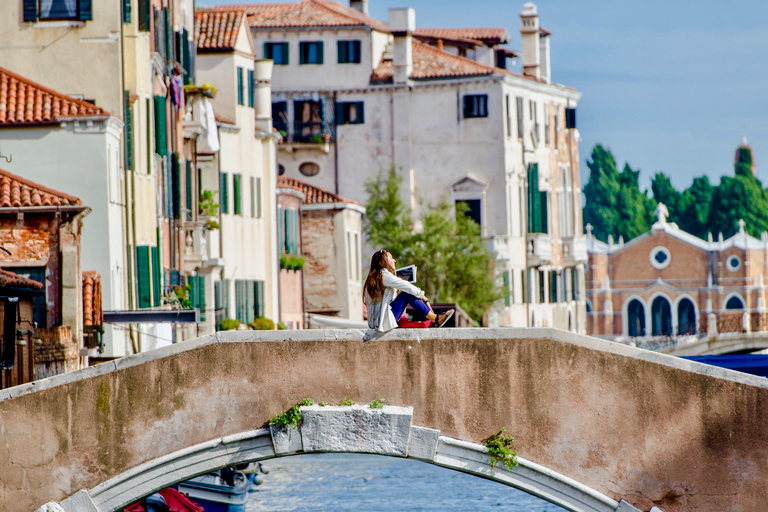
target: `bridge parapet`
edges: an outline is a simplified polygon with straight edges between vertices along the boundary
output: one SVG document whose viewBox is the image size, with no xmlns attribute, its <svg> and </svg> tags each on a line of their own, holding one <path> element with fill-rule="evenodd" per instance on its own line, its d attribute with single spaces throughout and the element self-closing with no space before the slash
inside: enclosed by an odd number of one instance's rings
<svg viewBox="0 0 768 512">
<path fill-rule="evenodd" d="M 620 503 L 622 499 L 643 511 L 657 505 L 667 511 L 747 512 L 762 509 L 768 500 L 768 430 L 768 381 L 759 378 L 618 344 L 552 329 L 398 329 L 378 340 L 362 342 L 363 331 L 252 331 L 220 333 L 0 392 L 0 500 L 6 512 L 27 512 L 50 502 L 97 494 L 110 482 L 134 480 L 165 460 L 167 474 L 183 465 L 178 453 L 191 460 L 200 455 L 199 472 L 258 458 L 257 451 L 275 452 L 270 434 L 251 434 L 267 426 L 268 420 L 306 397 L 336 403 L 346 397 L 363 404 L 384 396 L 387 404 L 413 407 L 411 424 L 439 431 L 441 438 L 477 444 L 504 426 L 514 436 L 520 457 Z M 242 455 L 241 443 L 250 443 L 250 455 Z"/>
</svg>

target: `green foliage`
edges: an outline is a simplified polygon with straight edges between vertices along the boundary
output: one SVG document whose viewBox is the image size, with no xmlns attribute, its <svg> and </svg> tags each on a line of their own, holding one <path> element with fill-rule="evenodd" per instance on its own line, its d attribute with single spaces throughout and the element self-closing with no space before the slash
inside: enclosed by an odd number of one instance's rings
<svg viewBox="0 0 768 512">
<path fill-rule="evenodd" d="M 319 405 L 322 406 L 327 406 L 332 405 L 327 402 L 323 401 L 319 402 Z"/>
<path fill-rule="evenodd" d="M 338 403 L 339 406 L 348 406 L 355 405 L 355 402 L 345 397 L 345 398 Z"/>
<path fill-rule="evenodd" d="M 414 233 L 412 214 L 401 198 L 399 184 L 401 180 L 396 170 L 392 167 L 386 174 L 382 173 L 365 185 L 370 197 L 366 205 L 365 231 L 370 245 L 388 249 L 400 265 L 413 264 L 418 267 L 421 278 L 418 285 L 433 302 L 458 303 L 472 318 L 481 318 L 495 300 L 499 299 L 502 295 L 491 274 L 493 256 L 487 248 L 481 236 L 480 226 L 464 214 L 466 205 L 460 203 L 455 207 L 444 198 L 434 204 L 422 204 L 420 221 L 424 229 L 419 233 Z"/>
<path fill-rule="evenodd" d="M 221 321 L 219 328 L 220 331 L 236 330 L 239 329 L 241 323 L 238 319 L 226 318 Z"/>
<path fill-rule="evenodd" d="M 513 467 L 518 465 L 517 458 L 517 454 L 514 450 L 514 438 L 505 434 L 506 428 L 502 429 L 485 440 L 485 445 L 489 452 L 491 459 L 491 466 L 493 470 L 498 462 L 502 462 L 506 466 L 507 470 L 512 471 Z"/>
<path fill-rule="evenodd" d="M 250 326 L 253 330 L 275 330 L 275 324 L 272 320 L 265 317 L 257 317 Z"/>
<path fill-rule="evenodd" d="M 383 409 L 383 402 L 386 401 L 382 398 L 378 399 L 376 399 L 371 402 L 369 406 L 369 408 L 374 409 Z"/>
<path fill-rule="evenodd" d="M 735 176 L 753 176 L 753 162 L 752 151 L 750 147 L 743 145 L 737 149 L 734 167 Z"/>
<path fill-rule="evenodd" d="M 681 205 L 677 213 L 678 218 L 677 222 L 680 228 L 702 239 L 706 239 L 709 228 L 708 222 L 714 189 L 707 176 L 703 176 L 694 178 L 692 184 L 682 195 Z"/>
<path fill-rule="evenodd" d="M 759 180 L 751 175 L 737 175 L 733 177 L 723 177 L 714 191 L 708 221 L 709 228 L 714 232 L 722 232 L 725 237 L 731 236 L 737 232 L 739 219 L 743 219 L 746 224 L 746 231 L 756 235 L 764 231 L 768 231 L 768 197 Z"/>
<path fill-rule="evenodd" d="M 171 305 L 173 307 L 177 307 L 183 309 L 188 309 L 192 308 L 189 294 L 192 286 L 188 284 L 186 287 L 176 286 L 173 289 L 165 298 L 164 302 Z"/>
<path fill-rule="evenodd" d="M 290 254 L 280 254 L 280 269 L 297 270 L 302 270 L 302 269 L 306 262 L 305 258 L 298 256 Z"/>
<path fill-rule="evenodd" d="M 291 426 L 296 429 L 302 418 L 299 407 L 304 406 L 310 406 L 314 404 L 313 400 L 307 398 L 293 406 L 285 412 L 270 419 L 269 423 L 273 423 L 283 425 L 287 427 Z"/>
<path fill-rule="evenodd" d="M 278 322 L 277 325 L 278 330 L 287 330 L 287 326 L 282 322 Z"/>
<path fill-rule="evenodd" d="M 666 174 L 659 172 L 652 179 L 652 183 L 651 187 L 656 203 L 663 203 L 667 208 L 669 213 L 668 222 L 674 222 L 679 224 L 680 213 L 683 208 L 683 196 L 672 184 L 669 177 Z"/>
<path fill-rule="evenodd" d="M 212 230 L 221 227 L 215 217 L 217 217 L 220 206 L 214 197 L 218 192 L 207 190 L 201 192 L 199 199 L 199 215 L 206 217 L 210 217 L 206 221 L 205 228 Z"/>
</svg>

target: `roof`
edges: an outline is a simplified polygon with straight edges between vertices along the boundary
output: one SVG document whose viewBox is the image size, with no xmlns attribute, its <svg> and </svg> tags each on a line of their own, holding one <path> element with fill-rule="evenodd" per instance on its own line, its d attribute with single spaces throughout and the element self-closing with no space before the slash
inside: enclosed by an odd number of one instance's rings
<svg viewBox="0 0 768 512">
<path fill-rule="evenodd" d="M 101 287 L 101 275 L 94 271 L 84 271 L 82 275 L 83 316 L 83 326 L 94 326 L 103 324 L 102 298 Z"/>
<path fill-rule="evenodd" d="M 0 66 L 0 127 L 43 124 L 56 124 L 60 118 L 110 116 L 109 112 L 83 100 L 76 99 L 48 88 L 14 73 Z"/>
<path fill-rule="evenodd" d="M 58 191 L 48 188 L 12 174 L 7 171 L 0 169 L 0 207 L 4 208 L 25 207 L 70 206 L 75 206 L 82 205 L 80 199 Z"/>
<path fill-rule="evenodd" d="M 243 11 L 248 17 L 248 23 L 251 28 L 289 28 L 312 27 L 353 27 L 366 26 L 382 32 L 389 32 L 388 26 L 384 23 L 368 16 L 350 7 L 327 0 L 303 0 L 295 3 L 270 4 L 220 5 L 213 8 L 217 10 L 236 10 Z"/>
<path fill-rule="evenodd" d="M 304 204 L 318 204 L 339 203 L 358 204 L 357 202 L 346 199 L 340 196 L 315 186 L 308 184 L 297 179 L 280 176 L 278 179 L 278 186 L 282 188 L 293 188 L 299 190 L 304 193 L 305 197 Z"/>
<path fill-rule="evenodd" d="M 430 46 L 414 39 L 412 43 L 413 53 L 413 70 L 410 78 L 416 80 L 422 79 L 451 78 L 471 76 L 491 75 L 495 73 L 509 73 L 504 70 L 485 66 L 473 60 L 453 55 Z M 393 75 L 393 64 L 391 60 L 385 60 L 375 69 L 371 77 L 371 82 L 378 83 L 388 83 L 392 81 Z"/>
<path fill-rule="evenodd" d="M 420 37 L 429 37 L 439 39 L 466 40 L 472 40 L 479 41 L 488 45 L 504 44 L 509 43 L 511 39 L 509 34 L 506 29 L 502 28 L 431 28 L 427 29 L 416 29 L 413 36 Z"/>
<path fill-rule="evenodd" d="M 43 284 L 28 278 L 16 274 L 10 271 L 0 269 L 0 287 L 15 287 L 39 290 L 43 290 Z"/>
<path fill-rule="evenodd" d="M 199 51 L 229 51 L 234 50 L 242 20 L 244 15 L 244 11 L 234 11 L 199 10 L 195 12 L 195 39 L 197 47 Z"/>
</svg>

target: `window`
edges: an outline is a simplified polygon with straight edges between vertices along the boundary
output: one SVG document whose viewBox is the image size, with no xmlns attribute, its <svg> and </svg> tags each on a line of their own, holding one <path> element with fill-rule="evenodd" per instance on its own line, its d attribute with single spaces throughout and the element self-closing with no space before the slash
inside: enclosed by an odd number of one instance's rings
<svg viewBox="0 0 768 512">
<path fill-rule="evenodd" d="M 256 197 L 255 184 L 255 178 L 250 176 L 250 188 L 249 186 L 250 194 L 250 213 L 251 217 L 256 217 L 256 206 L 255 201 Z"/>
<path fill-rule="evenodd" d="M 727 266 L 730 271 L 735 271 L 739 269 L 741 265 L 741 261 L 739 257 L 735 255 L 732 255 L 728 257 L 726 262 Z"/>
<path fill-rule="evenodd" d="M 247 70 L 247 80 L 246 84 L 248 88 L 248 107 L 254 107 L 254 70 Z"/>
<path fill-rule="evenodd" d="M 549 110 L 548 105 L 546 102 L 544 105 L 544 125 L 545 145 L 549 146 L 550 142 L 550 133 L 549 114 Z"/>
<path fill-rule="evenodd" d="M 548 233 L 548 197 L 546 191 L 540 191 L 538 183 L 539 181 L 538 163 L 530 163 L 528 169 L 528 233 Z"/>
<path fill-rule="evenodd" d="M 23 0 L 23 18 L 25 22 L 48 21 L 85 21 L 92 20 L 92 0 L 42 0 L 38 2 L 37 0 Z"/>
<path fill-rule="evenodd" d="M 487 117 L 488 113 L 487 106 L 488 96 L 484 94 L 482 95 L 464 95 L 464 118 L 474 118 Z"/>
<path fill-rule="evenodd" d="M 264 58 L 273 60 L 275 65 L 289 65 L 289 42 L 264 42 Z"/>
<path fill-rule="evenodd" d="M 559 120 L 559 108 L 555 108 L 554 119 L 554 148 L 558 150 L 558 142 Z"/>
<path fill-rule="evenodd" d="M 517 117 L 517 129 L 518 139 L 522 140 L 523 136 L 524 124 L 523 115 L 524 117 L 523 108 L 524 108 L 523 97 L 516 97 Z"/>
<path fill-rule="evenodd" d="M 323 64 L 323 41 L 305 42 L 300 42 L 300 64 Z"/>
<path fill-rule="evenodd" d="M 652 336 L 669 336 L 673 334 L 672 325 L 671 303 L 664 297 L 659 296 L 654 299 L 651 306 L 652 324 Z"/>
<path fill-rule="evenodd" d="M 533 126 L 532 129 L 531 134 L 534 147 L 538 146 L 540 138 L 539 130 L 539 126 L 537 112 L 537 103 L 530 99 L 529 104 L 529 115 Z"/>
<path fill-rule="evenodd" d="M 233 213 L 236 215 L 241 215 L 242 211 L 241 182 L 242 176 L 239 174 L 233 174 L 233 188 L 234 204 Z"/>
<path fill-rule="evenodd" d="M 274 128 L 285 137 L 287 136 L 288 124 L 287 101 L 272 102 L 272 116 Z"/>
<path fill-rule="evenodd" d="M 349 124 L 364 124 L 364 102 L 341 102 L 337 103 L 336 112 L 336 121 L 338 125 Z"/>
<path fill-rule="evenodd" d="M 33 295 L 32 299 L 33 307 L 33 321 L 38 328 L 48 328 L 47 317 L 47 302 L 46 297 L 47 293 L 46 278 L 45 280 L 46 271 L 46 267 L 15 267 L 6 269 L 16 274 L 43 284 L 43 290 L 41 294 Z"/>
<path fill-rule="evenodd" d="M 666 268 L 669 264 L 671 259 L 671 255 L 669 251 L 664 247 L 659 246 L 653 249 L 650 254 L 650 262 L 654 268 L 658 269 L 662 269 Z"/>
<path fill-rule="evenodd" d="M 511 301 L 510 300 L 510 271 L 504 271 L 503 276 L 503 290 L 505 306 L 510 306 Z"/>
<path fill-rule="evenodd" d="M 299 167 L 299 172 L 303 175 L 309 177 L 317 175 L 320 171 L 320 167 L 317 163 L 313 162 L 303 162 Z"/>
<path fill-rule="evenodd" d="M 506 125 L 507 137 L 512 137 L 512 123 L 510 109 L 510 95 L 507 94 L 505 98 Z"/>
<path fill-rule="evenodd" d="M 338 64 L 357 63 L 361 63 L 361 41 L 357 40 L 351 40 L 347 41 L 337 41 L 338 59 Z"/>
<path fill-rule="evenodd" d="M 282 164 L 278 164 L 278 175 L 281 176 L 285 174 L 285 166 Z"/>
<path fill-rule="evenodd" d="M 470 199 L 468 200 L 456 200 L 457 212 L 458 213 L 460 208 L 464 210 L 460 213 L 462 213 L 467 217 L 471 219 L 479 225 L 477 226 L 482 226 L 481 222 L 482 218 L 481 209 L 481 199 Z"/>
<path fill-rule="evenodd" d="M 261 190 L 262 186 L 260 177 L 256 177 L 256 214 L 257 218 L 262 218 L 262 197 Z"/>
<path fill-rule="evenodd" d="M 228 188 L 228 177 L 226 173 L 220 173 L 220 187 L 221 213 L 225 214 L 229 213 Z"/>
<path fill-rule="evenodd" d="M 643 304 L 637 299 L 632 299 L 627 308 L 627 325 L 628 329 L 627 334 L 631 337 L 645 336 L 646 327 L 645 326 L 645 309 Z"/>
<path fill-rule="evenodd" d="M 736 295 L 732 295 L 727 301 L 725 305 L 725 310 L 739 310 L 744 309 L 744 303 L 740 297 Z"/>
<path fill-rule="evenodd" d="M 311 100 L 296 100 L 294 103 L 294 116 L 293 131 L 291 135 L 293 142 L 310 143 L 319 143 L 323 142 L 323 135 L 329 134 L 330 127 L 324 123 L 324 117 L 323 104 L 322 100 L 315 101 Z"/>
<path fill-rule="evenodd" d="M 244 99 L 243 78 L 243 67 L 237 67 L 237 101 L 238 105 L 244 105 Z"/>
</svg>

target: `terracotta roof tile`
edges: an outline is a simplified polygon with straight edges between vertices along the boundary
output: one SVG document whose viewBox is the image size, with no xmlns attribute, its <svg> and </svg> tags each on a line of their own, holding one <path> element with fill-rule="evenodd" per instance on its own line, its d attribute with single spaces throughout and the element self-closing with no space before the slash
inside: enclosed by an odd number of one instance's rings
<svg viewBox="0 0 768 512">
<path fill-rule="evenodd" d="M 502 28 L 432 28 L 430 29 L 417 29 L 413 35 L 417 37 L 422 36 L 427 37 L 453 39 L 456 40 L 477 40 L 487 44 L 505 44 L 510 42 L 510 36 L 506 30 Z"/>
<path fill-rule="evenodd" d="M 269 4 L 221 5 L 213 8 L 217 10 L 239 10 L 245 12 L 248 16 L 248 23 L 251 28 L 337 27 L 366 26 L 382 32 L 389 32 L 388 25 L 340 3 L 327 0 L 303 0 L 295 3 Z"/>
<path fill-rule="evenodd" d="M 12 174 L 7 171 L 0 169 L 0 207 L 6 208 L 11 207 L 35 207 L 58 206 L 67 206 L 82 205 L 81 201 L 77 198 L 64 193 L 53 190 Z"/>
<path fill-rule="evenodd" d="M 488 75 L 496 73 L 508 73 L 504 70 L 485 66 L 469 59 L 453 55 L 437 49 L 419 41 L 413 39 L 413 70 L 411 76 L 413 80 Z M 392 81 L 393 75 L 393 65 L 391 60 L 385 60 L 374 71 L 371 77 L 371 83 L 387 83 Z"/>
<path fill-rule="evenodd" d="M 20 276 L 13 272 L 2 269 L 0 269 L 0 287 L 18 287 L 39 290 L 43 290 L 43 284 L 28 278 Z"/>
<path fill-rule="evenodd" d="M 83 117 L 110 116 L 108 112 L 90 103 L 57 92 L 0 67 L 0 127 L 11 126 L 50 123 L 56 123 L 60 118 L 69 117 Z"/>
<path fill-rule="evenodd" d="M 103 320 L 101 285 L 101 275 L 94 271 L 87 271 L 82 273 L 83 316 L 83 326 L 103 325 Z"/>
<path fill-rule="evenodd" d="M 220 51 L 233 50 L 235 46 L 240 26 L 244 15 L 244 11 L 234 11 L 199 10 L 195 12 L 196 17 L 195 30 L 195 40 L 199 51 Z"/>
<path fill-rule="evenodd" d="M 315 204 L 338 203 L 359 204 L 349 200 L 320 188 L 306 183 L 296 179 L 280 176 L 278 179 L 278 186 L 282 188 L 291 188 L 302 191 L 305 196 L 304 204 Z"/>
</svg>

